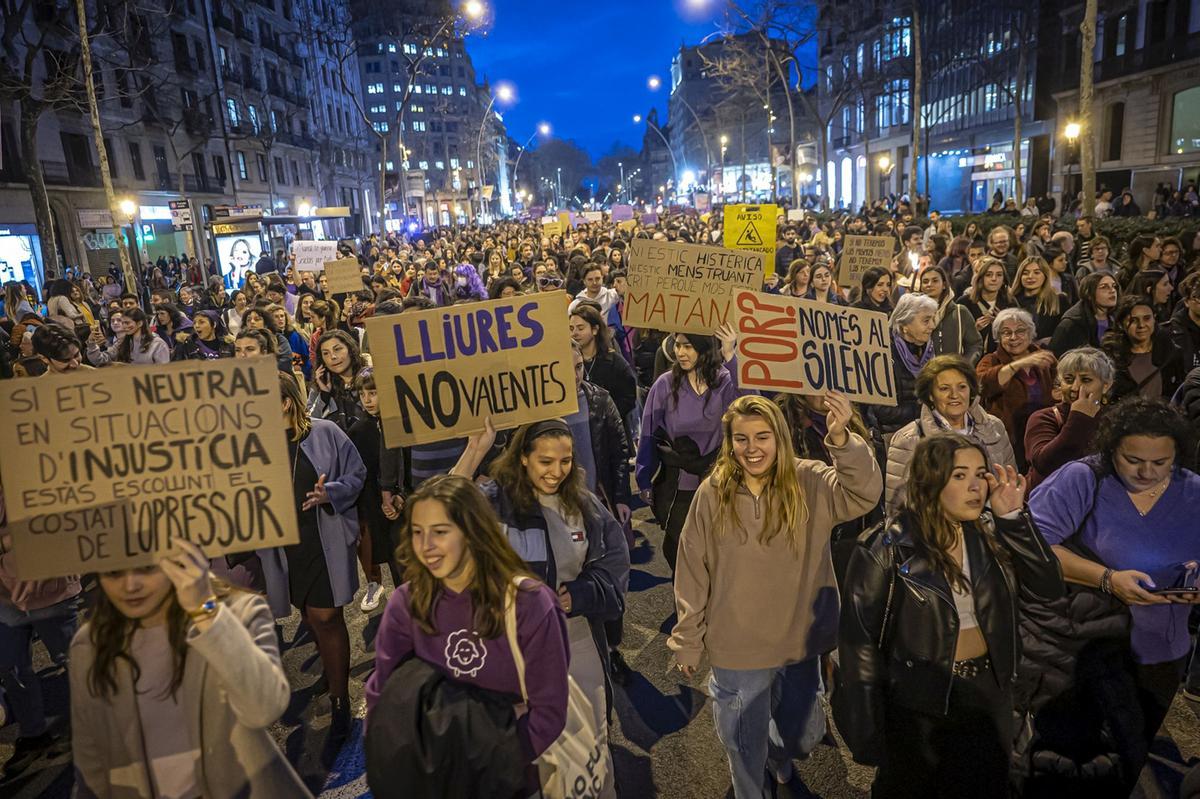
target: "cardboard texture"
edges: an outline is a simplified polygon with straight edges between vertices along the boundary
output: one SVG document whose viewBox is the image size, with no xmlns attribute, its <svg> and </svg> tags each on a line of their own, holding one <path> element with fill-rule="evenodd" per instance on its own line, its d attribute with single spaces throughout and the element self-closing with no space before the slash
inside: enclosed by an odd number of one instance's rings
<svg viewBox="0 0 1200 799">
<path fill-rule="evenodd" d="M 330 294 L 351 293 L 362 291 L 365 287 L 362 278 L 361 266 L 356 258 L 344 258 L 324 263 L 324 267 Z"/>
<path fill-rule="evenodd" d="M 740 290 L 736 295 L 735 312 L 738 335 L 738 380 L 740 386 L 764 391 L 816 395 L 835 390 L 846 394 L 852 401 L 869 404 L 896 405 L 888 318 L 885 314 L 776 295 Z"/>
<path fill-rule="evenodd" d="M 208 557 L 298 543 L 299 534 L 275 359 L 187 361 L 150 367 L 124 366 L 16 381 L 0 381 L 0 450 L 6 454 L 0 465 L 17 573 L 23 580 L 149 566 L 181 536 L 198 544 Z"/>
<path fill-rule="evenodd" d="M 860 284 L 862 275 L 867 269 L 876 266 L 889 269 L 895 251 L 896 243 L 895 238 L 888 236 L 870 236 L 848 235 L 845 239 L 843 249 L 840 258 L 837 278 L 839 287 L 848 290 Z"/>
<path fill-rule="evenodd" d="M 758 291 L 763 286 L 765 257 L 756 253 L 738 252 L 721 248 L 676 242 L 633 239 L 628 250 L 628 289 L 624 304 L 624 325 L 637 328 L 652 328 L 668 332 L 688 332 L 711 334 L 722 324 L 733 321 L 732 304 L 735 294 L 740 290 Z"/>
<path fill-rule="evenodd" d="M 563 333 L 570 299 L 563 290 L 367 319 L 366 328 L 370 340 L 385 441 L 389 447 L 436 442 L 482 431 L 489 416 L 497 430 L 574 413 L 578 408 L 570 338 Z"/>
</svg>

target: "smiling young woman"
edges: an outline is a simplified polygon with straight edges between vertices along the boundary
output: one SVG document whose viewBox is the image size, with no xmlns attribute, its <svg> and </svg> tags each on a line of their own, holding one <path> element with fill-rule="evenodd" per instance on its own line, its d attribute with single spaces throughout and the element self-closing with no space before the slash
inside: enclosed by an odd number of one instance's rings
<svg viewBox="0 0 1200 799">
<path fill-rule="evenodd" d="M 819 655 L 835 646 L 837 615 L 836 588 L 830 543 L 833 526 L 864 514 L 877 504 L 883 482 L 870 445 L 846 429 L 854 413 L 847 397 L 832 391 L 822 398 L 828 427 L 824 442 L 834 465 L 795 457 L 787 424 L 779 407 L 763 396 L 747 396 L 736 399 L 722 417 L 722 444 L 713 472 L 700 484 L 682 532 L 675 581 L 678 620 L 667 643 L 680 673 L 693 677 L 706 651 L 712 666 L 709 684 L 718 736 L 725 746 L 737 799 L 761 796 L 762 776 L 768 767 L 781 784 L 789 781 L 793 758 L 805 754 L 799 747 L 819 691 Z M 779 736 L 767 735 L 773 726 Z"/>
</svg>

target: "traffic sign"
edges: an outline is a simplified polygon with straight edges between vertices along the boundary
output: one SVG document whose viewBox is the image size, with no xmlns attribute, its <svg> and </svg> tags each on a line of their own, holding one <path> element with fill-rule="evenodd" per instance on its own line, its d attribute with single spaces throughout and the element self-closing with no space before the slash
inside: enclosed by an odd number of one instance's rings
<svg viewBox="0 0 1200 799">
<path fill-rule="evenodd" d="M 776 248 L 776 225 L 779 212 L 777 205 L 753 205 L 738 204 L 724 206 L 724 234 L 723 239 L 725 246 L 735 249 L 761 253 L 766 256 L 766 274 L 771 274 L 774 269 L 774 259 Z"/>
<path fill-rule="evenodd" d="M 173 227 L 177 231 L 193 231 L 194 225 L 190 203 L 184 199 L 177 201 L 169 201 L 169 205 Z"/>
</svg>

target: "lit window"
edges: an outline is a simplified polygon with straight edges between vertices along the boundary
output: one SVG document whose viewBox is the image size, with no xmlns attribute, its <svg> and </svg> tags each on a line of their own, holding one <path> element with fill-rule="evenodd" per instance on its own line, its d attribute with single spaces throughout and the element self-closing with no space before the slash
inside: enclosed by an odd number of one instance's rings
<svg viewBox="0 0 1200 799">
<path fill-rule="evenodd" d="M 425 160 L 421 160 L 419 163 L 419 168 L 422 170 L 428 170 L 428 162 Z"/>
<path fill-rule="evenodd" d="M 378 94 L 382 93 L 384 88 L 382 83 L 374 83 L 368 85 L 368 94 Z"/>
<path fill-rule="evenodd" d="M 458 169 L 460 166 L 460 162 L 458 158 L 450 158 L 450 164 L 452 169 Z"/>
<path fill-rule="evenodd" d="M 386 133 L 389 131 L 389 127 L 388 123 L 384 122 L 374 122 L 373 127 L 377 132 L 382 133 Z"/>
<path fill-rule="evenodd" d="M 390 160 L 386 162 L 386 170 L 390 171 L 394 171 L 394 162 Z"/>
<path fill-rule="evenodd" d="M 239 123 L 239 117 L 236 99 L 230 98 L 227 101 L 227 113 L 231 126 L 237 126 Z"/>
<path fill-rule="evenodd" d="M 461 96 L 465 97 L 467 94 L 465 86 L 460 86 L 458 90 L 460 96 Z"/>
<path fill-rule="evenodd" d="M 388 53 L 397 53 L 397 48 L 394 43 L 389 43 L 387 49 Z"/>
<path fill-rule="evenodd" d="M 439 160 L 435 162 L 435 168 L 439 170 L 444 170 L 445 166 L 444 161 Z"/>
</svg>

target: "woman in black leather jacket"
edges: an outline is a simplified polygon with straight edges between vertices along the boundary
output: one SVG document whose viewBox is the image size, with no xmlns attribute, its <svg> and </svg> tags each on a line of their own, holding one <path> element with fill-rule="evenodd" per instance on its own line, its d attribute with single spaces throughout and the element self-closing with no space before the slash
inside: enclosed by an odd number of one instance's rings
<svg viewBox="0 0 1200 799">
<path fill-rule="evenodd" d="M 1010 466 L 988 474 L 986 454 L 972 440 L 952 432 L 924 438 L 915 448 L 905 502 L 899 516 L 862 540 L 852 556 L 844 584 L 839 639 L 840 683 L 833 697 L 834 717 L 857 762 L 879 766 L 872 797 L 1008 797 L 1009 748 L 1013 737 L 1011 688 L 1018 661 L 1017 592 L 1054 599 L 1065 591 L 1059 565 L 1024 508 L 1025 480 Z"/>
</svg>

